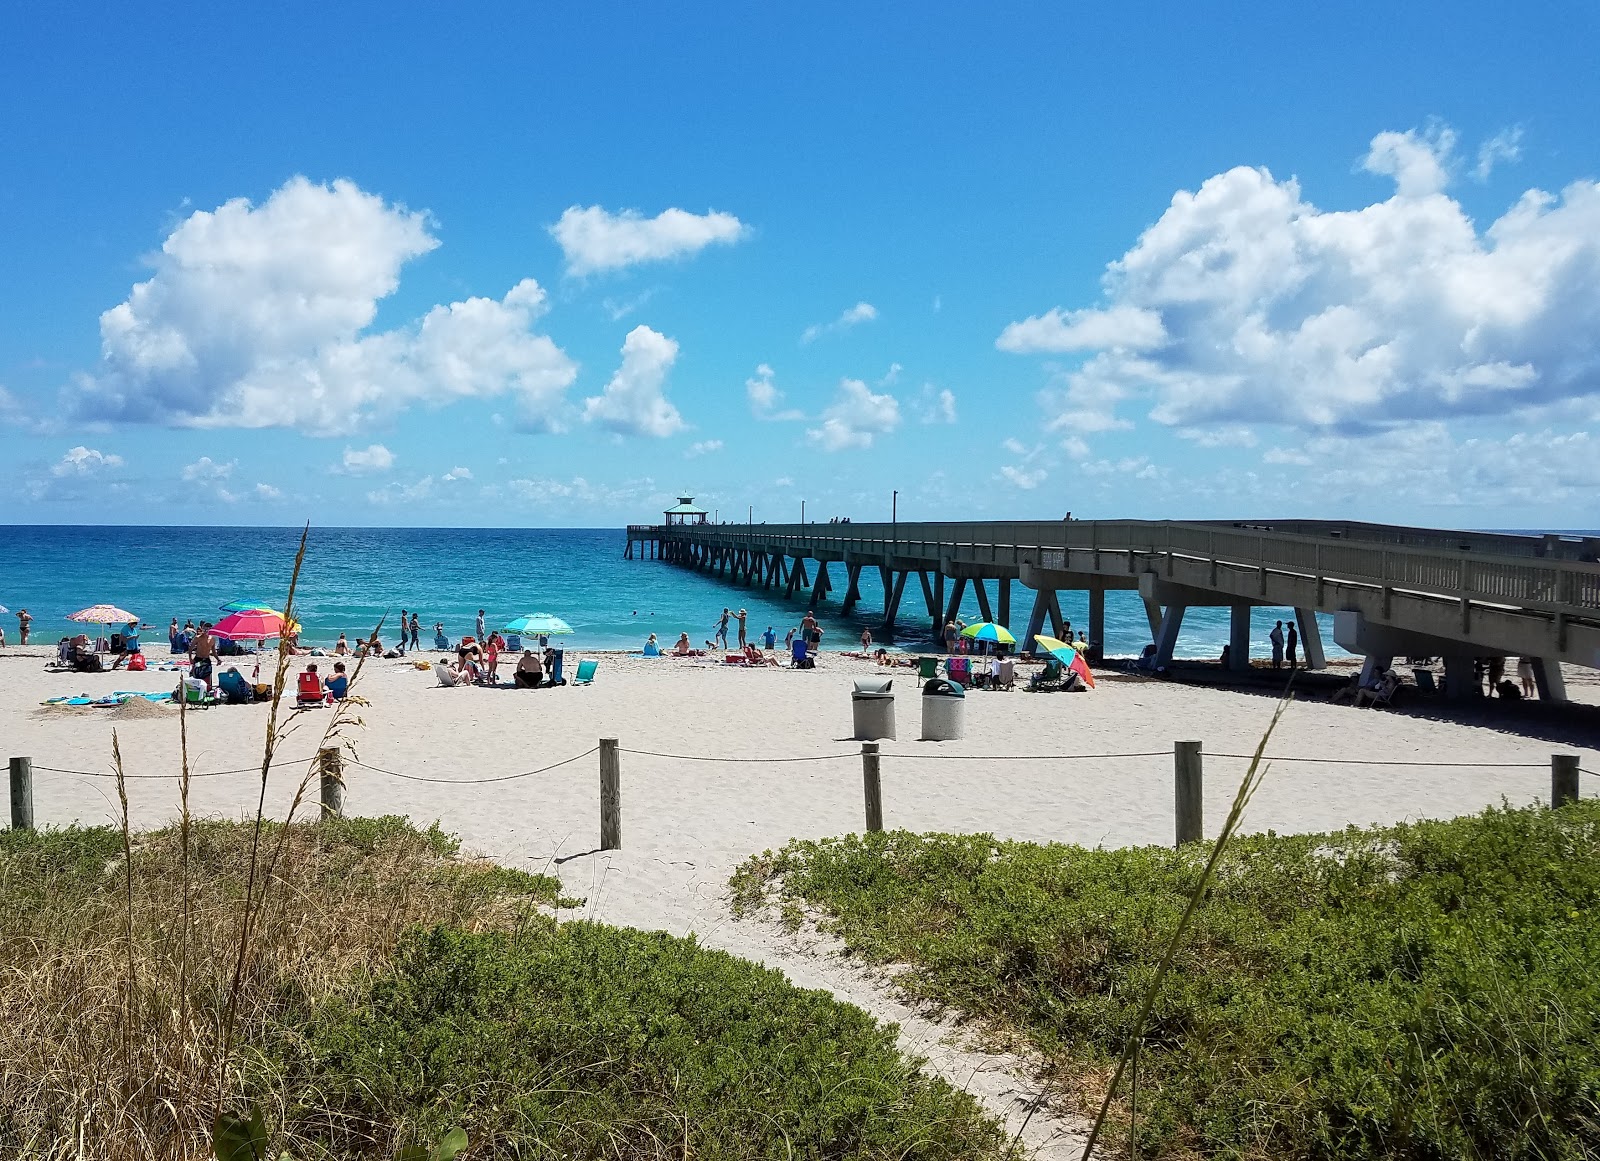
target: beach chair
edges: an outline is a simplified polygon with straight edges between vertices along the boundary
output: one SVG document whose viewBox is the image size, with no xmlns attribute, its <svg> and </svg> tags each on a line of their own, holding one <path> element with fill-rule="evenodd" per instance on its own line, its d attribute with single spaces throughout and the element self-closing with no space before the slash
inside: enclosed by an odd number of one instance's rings
<svg viewBox="0 0 1600 1161">
<path fill-rule="evenodd" d="M 302 671 L 297 680 L 297 708 L 319 707 L 325 704 L 321 681 L 317 674 Z"/>
<path fill-rule="evenodd" d="M 1015 666 L 1014 660 L 1007 658 L 1000 661 L 999 670 L 993 681 L 993 687 L 997 689 L 1012 690 L 1014 686 Z"/>
<path fill-rule="evenodd" d="M 919 657 L 917 662 L 919 673 L 919 680 L 935 679 L 938 675 L 938 659 L 933 657 Z"/>
<path fill-rule="evenodd" d="M 1062 680 L 1063 670 L 1061 662 L 1053 657 L 1046 660 L 1044 669 L 1032 675 L 1027 688 L 1034 691 L 1059 687 Z"/>
<path fill-rule="evenodd" d="M 812 668 L 805 641 L 797 637 L 792 643 L 790 668 Z"/>
<path fill-rule="evenodd" d="M 1437 692 L 1437 686 L 1433 672 L 1426 669 L 1414 669 L 1414 675 L 1417 687 L 1420 691 L 1430 693 Z"/>
<path fill-rule="evenodd" d="M 970 687 L 972 683 L 970 658 L 965 656 L 950 657 L 946 663 L 947 675 L 950 680 L 965 687 Z"/>
<path fill-rule="evenodd" d="M 576 673 L 572 681 L 573 686 L 582 686 L 592 684 L 598 665 L 598 660 L 587 659 L 579 661 Z"/>
<path fill-rule="evenodd" d="M 505 637 L 505 648 L 506 652 L 521 652 L 523 647 L 520 635 L 516 634 L 510 634 Z"/>
</svg>

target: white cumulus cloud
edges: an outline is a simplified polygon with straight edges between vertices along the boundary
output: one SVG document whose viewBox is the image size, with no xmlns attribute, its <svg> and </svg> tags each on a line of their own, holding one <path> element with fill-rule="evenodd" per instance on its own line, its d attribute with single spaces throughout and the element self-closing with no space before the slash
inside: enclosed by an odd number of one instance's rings
<svg viewBox="0 0 1600 1161">
<path fill-rule="evenodd" d="M 388 471 L 393 467 L 396 457 L 385 445 L 373 443 L 363 450 L 348 447 L 344 449 L 339 470 L 348 474 L 374 474 Z"/>
<path fill-rule="evenodd" d="M 694 458 L 721 450 L 725 444 L 719 439 L 694 442 L 685 452 L 686 458 Z"/>
<path fill-rule="evenodd" d="M 581 275 L 620 268 L 636 264 L 688 256 L 712 244 L 730 244 L 748 237 L 749 229 L 733 214 L 713 211 L 700 215 L 672 207 L 652 218 L 646 218 L 637 210 L 627 210 L 614 214 L 599 206 L 569 207 L 549 231 L 562 249 L 568 273 Z"/>
<path fill-rule="evenodd" d="M 473 479 L 473 474 L 469 467 L 462 466 L 452 468 L 449 472 L 445 473 L 442 479 L 447 482 L 462 481 L 469 481 Z"/>
<path fill-rule="evenodd" d="M 843 379 L 835 402 L 822 413 L 820 428 L 807 429 L 806 436 L 809 441 L 827 451 L 869 448 L 875 436 L 893 432 L 900 423 L 899 403 L 891 394 L 874 394 L 862 380 Z"/>
<path fill-rule="evenodd" d="M 1111 348 L 1139 350 L 1160 345 L 1166 337 L 1160 313 L 1135 307 L 1119 306 L 1104 310 L 1091 309 L 1063 312 L 1058 308 L 1007 326 L 995 343 L 998 349 L 1015 353 L 1062 352 Z"/>
<path fill-rule="evenodd" d="M 1119 410 L 1137 397 L 1158 422 L 1186 429 L 1276 424 L 1310 431 L 1369 430 L 1451 416 L 1491 415 L 1600 394 L 1600 182 L 1576 180 L 1557 195 L 1533 189 L 1481 233 L 1461 205 L 1444 191 L 1453 167 L 1454 134 L 1436 126 L 1426 132 L 1383 133 L 1374 138 L 1363 168 L 1395 180 L 1394 197 L 1352 211 L 1324 211 L 1305 199 L 1296 180 L 1277 181 L 1266 169 L 1239 167 L 1206 180 L 1196 192 L 1178 192 L 1165 212 L 1105 274 L 1106 306 L 1090 312 L 1054 312 L 1008 327 L 1001 339 L 1018 351 L 1084 349 L 1092 353 L 1077 368 L 1058 369 L 1042 400 L 1054 430 L 1083 433 L 1127 425 Z M 1138 343 L 1159 333 L 1159 346 Z"/>
<path fill-rule="evenodd" d="M 936 388 L 932 383 L 924 383 L 917 401 L 917 412 L 919 421 L 923 424 L 953 424 L 957 422 L 956 398 L 953 392 L 948 389 Z"/>
<path fill-rule="evenodd" d="M 212 211 L 197 211 L 177 225 L 152 260 L 153 274 L 101 317 L 102 364 L 69 392 L 69 408 L 81 418 L 206 427 L 289 427 L 320 435 L 349 433 L 415 404 L 441 405 L 463 398 L 514 394 L 526 424 L 548 423 L 577 372 L 573 363 L 550 339 L 530 329 L 545 308 L 545 294 L 532 279 L 517 284 L 502 299 L 476 298 L 434 307 L 412 326 L 372 332 L 379 302 L 397 289 L 402 265 L 438 246 L 425 215 L 391 204 L 345 180 L 320 185 L 296 176 L 258 205 L 239 197 Z"/>
<path fill-rule="evenodd" d="M 806 328 L 801 337 L 801 343 L 810 343 L 825 333 L 849 330 L 863 323 L 873 321 L 878 317 L 878 312 L 872 304 L 862 301 L 844 311 L 837 319 L 825 324 L 814 324 Z"/>
<path fill-rule="evenodd" d="M 1522 126 L 1514 126 L 1496 134 L 1482 143 L 1478 152 L 1478 159 L 1472 175 L 1479 181 L 1486 181 L 1496 166 L 1504 162 L 1517 162 L 1521 156 L 1521 141 L 1523 134 Z"/>
<path fill-rule="evenodd" d="M 784 393 L 776 386 L 774 369 L 769 365 L 765 363 L 758 365 L 754 376 L 746 380 L 746 392 L 752 414 L 758 420 L 790 421 L 804 419 L 804 414 L 799 410 L 782 408 Z"/>
<path fill-rule="evenodd" d="M 629 332 L 623 343 L 621 364 L 606 385 L 602 395 L 585 399 L 584 419 L 621 434 L 669 436 L 684 428 L 685 424 L 679 412 L 663 395 L 663 385 L 679 351 L 678 342 L 642 324 Z"/>
<path fill-rule="evenodd" d="M 96 475 L 105 470 L 118 468 L 124 465 L 123 457 L 80 445 L 70 449 L 50 469 L 51 475 L 60 478 L 80 477 Z"/>
</svg>

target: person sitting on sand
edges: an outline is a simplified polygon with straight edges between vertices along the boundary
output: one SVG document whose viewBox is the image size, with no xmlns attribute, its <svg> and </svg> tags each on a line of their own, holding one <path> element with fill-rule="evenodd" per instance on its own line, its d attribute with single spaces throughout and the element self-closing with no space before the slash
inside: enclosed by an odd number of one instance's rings
<svg viewBox="0 0 1600 1161">
<path fill-rule="evenodd" d="M 646 642 L 643 649 L 643 656 L 648 658 L 659 657 L 661 654 L 656 633 L 651 633 Z"/>
<path fill-rule="evenodd" d="M 460 675 L 457 669 L 453 666 L 448 657 L 441 657 L 434 667 L 439 685 L 443 687 L 456 687 L 460 680 Z"/>
<path fill-rule="evenodd" d="M 444 627 L 443 622 L 436 622 L 433 628 L 435 639 L 435 648 L 442 650 L 450 649 L 449 642 L 447 637 L 444 632 Z"/>
<path fill-rule="evenodd" d="M 212 676 L 216 648 L 215 641 L 210 632 L 210 622 L 202 621 L 196 634 L 190 644 L 189 654 L 191 658 L 190 675 L 206 682 L 207 695 L 212 692 Z"/>
<path fill-rule="evenodd" d="M 350 651 L 346 635 L 342 631 L 339 635 L 335 645 L 334 652 L 336 656 L 344 656 L 349 655 Z"/>
<path fill-rule="evenodd" d="M 679 638 L 674 647 L 673 651 L 676 656 L 690 656 L 693 652 L 687 631 L 681 633 Z"/>
<path fill-rule="evenodd" d="M 333 669 L 333 673 L 326 682 L 327 693 L 335 700 L 344 700 L 348 691 L 349 680 L 344 662 L 335 662 Z"/>
<path fill-rule="evenodd" d="M 519 688 L 537 688 L 542 684 L 543 669 L 540 657 L 528 649 L 524 649 L 519 659 L 513 675 L 514 684 Z"/>
</svg>

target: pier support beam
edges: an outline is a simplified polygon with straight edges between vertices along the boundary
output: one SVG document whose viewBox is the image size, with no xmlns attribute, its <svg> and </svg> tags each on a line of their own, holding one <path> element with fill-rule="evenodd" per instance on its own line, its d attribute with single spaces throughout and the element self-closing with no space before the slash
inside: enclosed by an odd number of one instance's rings
<svg viewBox="0 0 1600 1161">
<path fill-rule="evenodd" d="M 993 613 L 989 598 L 986 581 L 980 578 L 973 581 L 975 595 L 979 608 L 980 616 L 984 622 L 994 622 Z"/>
<path fill-rule="evenodd" d="M 1465 654 L 1446 654 L 1444 658 L 1446 692 L 1449 700 L 1463 700 L 1474 695 L 1474 689 L 1481 693 L 1476 677 L 1473 657 Z M 1362 680 L 1365 684 L 1370 678 L 1369 669 L 1374 663 L 1373 655 L 1368 655 L 1362 670 Z M 1381 674 L 1382 668 L 1375 671 Z"/>
<path fill-rule="evenodd" d="M 1248 671 L 1250 666 L 1251 613 L 1253 608 L 1247 604 L 1235 604 L 1230 607 L 1229 669 L 1233 671 Z"/>
<path fill-rule="evenodd" d="M 956 578 L 953 583 L 949 600 L 944 619 L 946 623 L 954 622 L 957 618 L 967 583 L 966 578 Z"/>
<path fill-rule="evenodd" d="M 1061 610 L 1057 591 L 1053 589 L 1045 590 L 1047 601 L 1047 608 L 1051 623 L 1053 635 L 1059 639 L 1065 640 L 1066 628 L 1066 622 Z"/>
<path fill-rule="evenodd" d="M 943 638 L 943 610 L 945 595 L 945 577 L 942 571 L 936 571 L 934 575 L 933 594 L 930 604 L 933 637 L 936 643 L 942 646 Z"/>
<path fill-rule="evenodd" d="M 841 611 L 843 615 L 848 615 L 860 600 L 859 581 L 863 565 L 847 563 L 847 588 L 843 599 Z"/>
<path fill-rule="evenodd" d="M 812 587 L 808 608 L 814 611 L 819 603 L 832 588 L 829 571 L 829 561 L 818 561 L 816 573 Z"/>
<path fill-rule="evenodd" d="M 1294 612 L 1298 625 L 1300 642 L 1305 662 L 1305 667 L 1310 670 L 1322 670 L 1326 668 L 1326 658 L 1321 636 L 1320 626 L 1314 609 L 1296 607 Z"/>
<path fill-rule="evenodd" d="M 909 573 L 902 570 L 890 585 L 885 585 L 885 605 L 883 630 L 887 634 L 892 634 L 903 592 Z"/>
<path fill-rule="evenodd" d="M 998 623 L 1009 628 L 1011 613 L 1011 586 L 1012 582 L 1010 577 L 1001 577 L 998 582 Z"/>
<path fill-rule="evenodd" d="M 1161 606 L 1146 596 L 1143 601 L 1153 642 L 1159 635 L 1163 615 Z"/>
<path fill-rule="evenodd" d="M 1091 645 L 1100 647 L 1103 651 L 1105 644 L 1105 589 L 1101 587 L 1094 587 L 1089 590 L 1089 615 L 1088 638 Z"/>
<path fill-rule="evenodd" d="M 1560 702 L 1567 702 L 1564 679 L 1558 659 L 1548 658 L 1533 658 L 1533 665 L 1536 687 L 1541 701 Z"/>
<path fill-rule="evenodd" d="M 1164 668 L 1170 666 L 1184 616 L 1187 606 L 1174 603 L 1167 606 L 1158 629 L 1155 643 L 1157 648 L 1155 663 L 1157 668 Z"/>
<path fill-rule="evenodd" d="M 1048 598 L 1049 590 L 1038 590 L 1030 614 L 1027 630 L 1022 642 L 1022 650 L 1030 652 L 1036 650 L 1035 638 L 1042 632 L 1045 618 L 1048 612 Z"/>
</svg>

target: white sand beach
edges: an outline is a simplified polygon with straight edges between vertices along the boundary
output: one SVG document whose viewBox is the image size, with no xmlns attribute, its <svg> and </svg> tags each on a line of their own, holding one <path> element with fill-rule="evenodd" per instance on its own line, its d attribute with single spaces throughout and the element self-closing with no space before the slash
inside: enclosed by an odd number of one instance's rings
<svg viewBox="0 0 1600 1161">
<path fill-rule="evenodd" d="M 409 781 L 360 766 L 347 767 L 347 813 L 401 813 L 459 834 L 468 848 L 526 870 L 556 870 L 591 918 L 673 932 L 780 966 L 802 985 L 830 987 L 907 1026 L 912 1048 L 937 1059 L 939 1030 L 890 1005 L 839 965 L 794 954 L 768 925 L 732 921 L 723 899 L 729 874 L 743 858 L 794 838 L 834 835 L 864 828 L 860 744 L 851 740 L 851 678 L 879 671 L 871 663 L 825 654 L 816 670 L 751 669 L 602 653 L 594 685 L 536 690 L 438 687 L 433 674 L 396 660 L 374 662 L 360 676 L 362 726 L 351 732 L 362 764 L 440 782 Z M 900 739 L 882 743 L 885 825 L 919 831 L 986 831 L 1002 837 L 1108 846 L 1172 842 L 1174 740 L 1200 739 L 1204 748 L 1207 833 L 1221 823 L 1245 762 L 1216 755 L 1248 753 L 1272 716 L 1273 697 L 1106 674 L 1095 691 L 1080 694 L 973 691 L 966 699 L 967 738 L 959 742 L 919 743 L 920 704 L 915 670 L 892 670 Z M 1291 833 L 1450 815 L 1549 798 L 1551 753 L 1579 753 L 1586 768 L 1600 771 L 1600 687 L 1591 671 L 1571 669 L 1566 676 L 1577 706 L 1483 702 L 1437 717 L 1300 700 L 1288 709 L 1268 750 L 1276 755 L 1353 761 L 1349 764 L 1277 763 L 1250 807 L 1247 828 Z M 173 673 L 47 674 L 42 650 L 0 652 L 0 734 L 7 754 L 33 758 L 37 825 L 111 823 L 118 813 L 114 782 L 53 770 L 110 771 L 112 728 L 119 732 L 135 826 L 159 826 L 177 813 L 178 717 L 175 709 L 137 717 L 103 709 L 41 709 L 46 696 L 172 687 Z M 239 817 L 254 809 L 266 707 L 214 707 L 188 715 L 190 761 L 195 771 L 248 770 L 194 781 L 193 804 L 199 813 Z M 598 854 L 598 758 L 595 754 L 536 776 L 466 786 L 451 781 L 514 775 L 590 751 L 602 736 L 621 740 L 623 849 Z M 316 751 L 330 710 L 296 712 L 279 758 L 307 758 Z M 267 792 L 269 810 L 284 813 L 304 766 L 274 769 Z M 1400 761 L 1482 763 L 1471 767 L 1385 765 Z M 1584 793 L 1600 792 L 1600 778 L 1584 778 Z M 981 1068 L 965 1057 L 950 1068 Z"/>
</svg>

